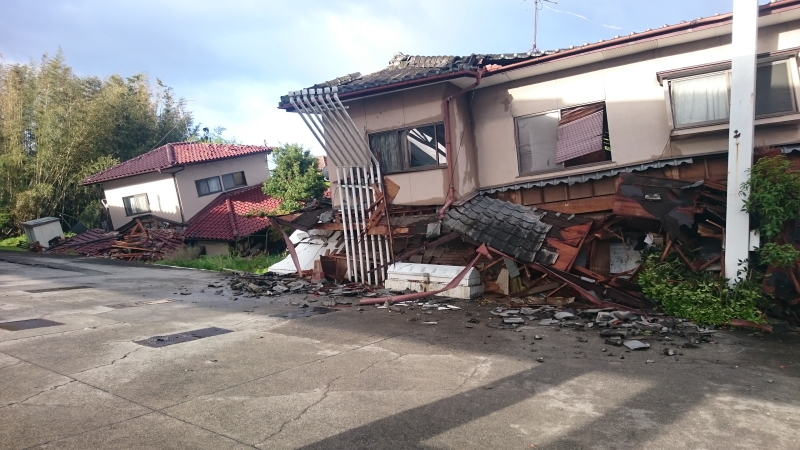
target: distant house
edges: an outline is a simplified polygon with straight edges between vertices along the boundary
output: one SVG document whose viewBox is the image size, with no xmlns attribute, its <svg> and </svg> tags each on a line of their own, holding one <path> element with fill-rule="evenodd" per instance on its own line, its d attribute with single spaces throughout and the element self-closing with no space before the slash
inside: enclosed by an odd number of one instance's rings
<svg viewBox="0 0 800 450">
<path fill-rule="evenodd" d="M 262 146 L 179 142 L 165 145 L 84 179 L 81 184 L 85 185 L 102 184 L 105 195 L 105 203 L 114 229 L 119 229 L 139 217 L 150 215 L 183 224 L 187 223 L 223 194 L 227 199 L 233 191 L 262 185 L 269 177 L 267 158 L 271 151 L 270 147 Z"/>
</svg>

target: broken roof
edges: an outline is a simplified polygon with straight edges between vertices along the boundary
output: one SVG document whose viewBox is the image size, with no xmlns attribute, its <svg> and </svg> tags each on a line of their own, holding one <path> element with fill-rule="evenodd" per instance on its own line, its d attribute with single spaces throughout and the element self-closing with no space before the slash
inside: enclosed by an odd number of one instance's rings
<svg viewBox="0 0 800 450">
<path fill-rule="evenodd" d="M 261 217 L 257 215 L 247 216 L 253 213 L 266 213 L 278 207 L 282 202 L 263 193 L 260 185 L 223 193 L 188 221 L 188 227 L 184 233 L 185 239 L 201 239 L 231 241 L 243 236 L 247 236 L 267 228 L 270 222 L 268 217 Z"/>
<path fill-rule="evenodd" d="M 80 182 L 84 185 L 88 185 L 121 178 L 165 170 L 173 167 L 197 163 L 221 160 L 242 156 L 260 153 L 271 153 L 271 147 L 248 145 L 203 143 L 191 142 L 178 142 L 164 145 L 148 152 L 90 176 Z"/>
<path fill-rule="evenodd" d="M 531 263 L 536 262 L 552 266 L 560 270 L 569 270 L 592 224 L 592 220 L 572 215 L 568 216 L 483 196 L 476 196 L 462 205 L 449 210 L 443 223 L 445 226 L 478 242 L 486 244 L 494 249 L 512 257 L 521 262 Z"/>
<path fill-rule="evenodd" d="M 732 12 L 678 23 L 640 32 L 591 43 L 565 48 L 544 51 L 498 54 L 473 54 L 469 56 L 415 56 L 396 53 L 387 67 L 377 72 L 365 75 L 357 72 L 311 86 L 307 89 L 336 87 L 341 98 L 355 98 L 372 93 L 387 92 L 397 88 L 420 85 L 468 76 L 475 76 L 476 71 L 485 69 L 485 77 L 511 70 L 598 51 L 606 51 L 613 48 L 663 37 L 670 34 L 697 31 L 701 28 L 732 24 Z M 789 9 L 800 7 L 800 0 L 777 0 L 759 7 L 761 16 L 779 13 Z M 293 110 L 288 96 L 283 96 L 278 107 Z"/>
<path fill-rule="evenodd" d="M 540 221 L 546 213 L 540 210 L 482 196 L 476 196 L 463 205 L 448 211 L 444 225 L 479 242 L 484 243 L 523 262 L 540 262 L 551 265 L 558 255 L 542 249 L 546 237 L 552 226 Z"/>
</svg>

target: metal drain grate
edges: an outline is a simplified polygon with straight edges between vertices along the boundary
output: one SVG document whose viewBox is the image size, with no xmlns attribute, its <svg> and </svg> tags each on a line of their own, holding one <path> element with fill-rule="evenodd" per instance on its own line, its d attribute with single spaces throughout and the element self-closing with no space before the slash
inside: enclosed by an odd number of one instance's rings
<svg viewBox="0 0 800 450">
<path fill-rule="evenodd" d="M 104 306 L 114 309 L 119 309 L 135 307 L 153 305 L 173 302 L 176 300 L 168 299 L 162 299 L 158 300 L 149 300 L 139 301 L 109 305 Z"/>
<path fill-rule="evenodd" d="M 223 334 L 231 333 L 233 331 L 215 327 L 208 328 L 162 336 L 154 336 L 150 338 L 139 341 L 135 341 L 135 343 L 145 346 L 156 348 L 205 338 Z"/>
<path fill-rule="evenodd" d="M 11 331 L 18 331 L 39 328 L 61 325 L 65 324 L 45 319 L 29 319 L 27 320 L 23 320 L 0 323 L 0 329 Z"/>
<path fill-rule="evenodd" d="M 309 317 L 311 316 L 325 314 L 338 311 L 339 310 L 331 308 L 323 307 L 315 307 L 311 308 L 307 308 L 297 311 L 295 311 L 270 315 L 270 317 L 275 317 L 289 319 L 293 319 Z"/>
<path fill-rule="evenodd" d="M 66 287 L 60 287 L 40 289 L 35 289 L 25 290 L 22 292 L 33 293 L 42 293 L 60 291 L 70 290 L 83 289 L 91 289 L 91 286 L 68 286 Z"/>
</svg>

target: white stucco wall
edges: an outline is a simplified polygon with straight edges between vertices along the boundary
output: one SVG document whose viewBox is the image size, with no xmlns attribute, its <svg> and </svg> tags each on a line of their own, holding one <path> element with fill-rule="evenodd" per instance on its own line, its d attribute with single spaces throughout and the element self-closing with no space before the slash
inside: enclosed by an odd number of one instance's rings
<svg viewBox="0 0 800 450">
<path fill-rule="evenodd" d="M 151 213 L 169 220 L 181 222 L 180 204 L 172 175 L 168 173 L 150 173 L 121 179 L 104 182 L 103 186 L 107 203 L 113 226 L 115 229 L 123 226 L 138 215 L 127 216 L 122 199 L 126 197 L 141 194 L 147 194 Z"/>
</svg>

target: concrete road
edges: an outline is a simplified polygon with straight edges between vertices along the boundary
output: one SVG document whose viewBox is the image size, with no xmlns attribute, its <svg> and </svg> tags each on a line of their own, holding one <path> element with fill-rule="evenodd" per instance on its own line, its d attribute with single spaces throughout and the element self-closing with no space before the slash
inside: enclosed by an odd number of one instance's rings
<svg viewBox="0 0 800 450">
<path fill-rule="evenodd" d="M 489 306 L 461 303 L 465 310 L 424 314 L 418 309 L 402 314 L 367 306 L 361 313 L 355 307 L 305 318 L 285 319 L 274 315 L 299 309 L 288 304 L 290 297 L 233 300 L 227 285 L 222 296 L 207 285 L 224 282 L 222 274 L 155 267 L 96 259 L 0 252 L 0 322 L 45 318 L 59 325 L 15 331 L 0 330 L 0 448 L 117 449 L 205 448 L 404 449 L 799 449 L 800 444 L 800 356 L 798 335 L 749 336 L 747 331 L 720 331 L 716 343 L 685 350 L 677 357 L 664 356 L 658 340 L 651 350 L 627 353 L 615 347 L 603 352 L 603 340 L 593 332 L 581 333 L 540 326 L 520 332 L 485 327 Z M 233 332 L 162 347 L 143 346 L 137 340 L 217 326 Z M 473 329 L 465 326 L 469 317 L 482 319 Z"/>
</svg>

